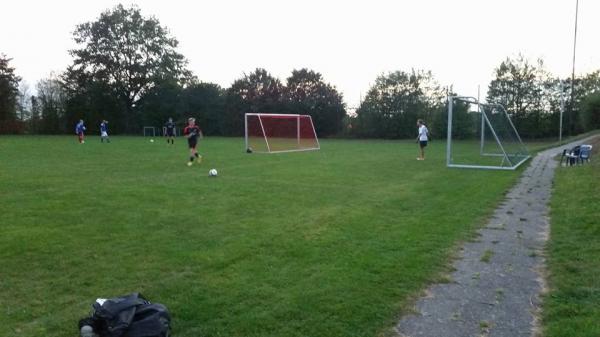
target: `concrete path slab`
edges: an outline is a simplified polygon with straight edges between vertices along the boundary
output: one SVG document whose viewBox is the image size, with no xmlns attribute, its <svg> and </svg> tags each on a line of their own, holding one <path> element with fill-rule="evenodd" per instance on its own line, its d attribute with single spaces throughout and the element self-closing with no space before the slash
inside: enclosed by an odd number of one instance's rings
<svg viewBox="0 0 600 337">
<path fill-rule="evenodd" d="M 531 161 L 529 166 L 483 228 L 478 231 L 479 238 L 473 242 L 466 243 L 461 249 L 459 258 L 453 263 L 454 271 L 451 276 L 452 283 L 431 285 L 426 292 L 427 296 L 419 299 L 415 305 L 416 314 L 405 315 L 396 326 L 397 335 L 404 337 L 460 337 L 475 336 L 514 337 L 535 335 L 541 294 L 544 287 L 544 280 L 541 273 L 544 267 L 543 250 L 549 231 L 548 208 L 555 169 L 559 163 L 552 158 L 565 149 L 585 142 L 590 138 L 538 153 Z"/>
</svg>

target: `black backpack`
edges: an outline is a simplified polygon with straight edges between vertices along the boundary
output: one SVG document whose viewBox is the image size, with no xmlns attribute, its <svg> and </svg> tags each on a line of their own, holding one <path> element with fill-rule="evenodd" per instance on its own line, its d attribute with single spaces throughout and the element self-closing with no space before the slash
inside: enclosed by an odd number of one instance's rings
<svg viewBox="0 0 600 337">
<path fill-rule="evenodd" d="M 139 293 L 132 293 L 132 294 L 107 300 L 101 304 L 96 301 L 93 305 L 93 311 L 92 316 L 81 320 L 79 323 L 80 330 L 84 325 L 90 325 L 95 333 L 100 337 L 170 337 L 170 315 L 167 309 L 164 305 L 156 303 L 152 303 L 147 300 Z"/>
</svg>

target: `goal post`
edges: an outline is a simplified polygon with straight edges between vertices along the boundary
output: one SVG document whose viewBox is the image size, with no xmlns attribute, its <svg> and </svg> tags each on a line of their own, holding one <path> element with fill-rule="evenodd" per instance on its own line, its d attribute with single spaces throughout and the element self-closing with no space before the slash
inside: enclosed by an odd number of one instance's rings
<svg viewBox="0 0 600 337">
<path fill-rule="evenodd" d="M 292 152 L 314 150 L 320 150 L 320 145 L 316 133 L 312 119 L 310 115 L 288 114 L 276 114 L 246 113 L 244 122 L 245 130 L 245 143 L 247 152 L 269 153 Z"/>
<path fill-rule="evenodd" d="M 483 103 L 472 97 L 456 96 L 448 96 L 447 148 L 446 159 L 448 167 L 486 169 L 514 170 L 531 157 L 509 115 L 501 104 Z"/>
</svg>

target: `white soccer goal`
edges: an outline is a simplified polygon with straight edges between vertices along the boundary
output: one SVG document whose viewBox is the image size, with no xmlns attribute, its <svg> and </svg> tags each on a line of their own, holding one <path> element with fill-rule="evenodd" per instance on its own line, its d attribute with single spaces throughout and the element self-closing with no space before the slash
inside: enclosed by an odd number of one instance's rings
<svg viewBox="0 0 600 337">
<path fill-rule="evenodd" d="M 311 116 L 307 115 L 285 114 L 271 114 L 247 113 L 245 116 L 245 140 L 246 150 L 250 152 L 270 153 L 299 151 L 316 150 L 320 149 L 320 145 L 316 133 Z"/>
<path fill-rule="evenodd" d="M 447 148 L 447 167 L 487 169 L 514 170 L 530 158 L 530 154 L 520 138 L 519 134 L 503 106 L 499 104 L 482 103 L 472 97 L 448 96 L 448 105 Z"/>
<path fill-rule="evenodd" d="M 156 127 L 150 126 L 144 126 L 143 131 L 144 138 L 145 137 L 149 137 L 147 136 L 156 137 Z"/>
</svg>

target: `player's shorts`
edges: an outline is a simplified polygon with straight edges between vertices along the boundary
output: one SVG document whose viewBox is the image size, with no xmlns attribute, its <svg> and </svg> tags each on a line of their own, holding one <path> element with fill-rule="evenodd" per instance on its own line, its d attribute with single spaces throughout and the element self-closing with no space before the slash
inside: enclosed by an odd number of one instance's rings
<svg viewBox="0 0 600 337">
<path fill-rule="evenodd" d="M 427 146 L 428 142 L 429 141 L 419 141 L 420 147 L 423 148 Z"/>
<path fill-rule="evenodd" d="M 174 130 L 172 129 L 167 128 L 166 133 L 168 137 L 174 137 Z"/>
<path fill-rule="evenodd" d="M 106 131 L 102 131 L 101 133 L 101 137 L 108 137 L 108 135 Z"/>
<path fill-rule="evenodd" d="M 197 145 L 197 139 L 188 139 L 188 144 L 189 148 L 191 148 L 195 149 Z"/>
</svg>

